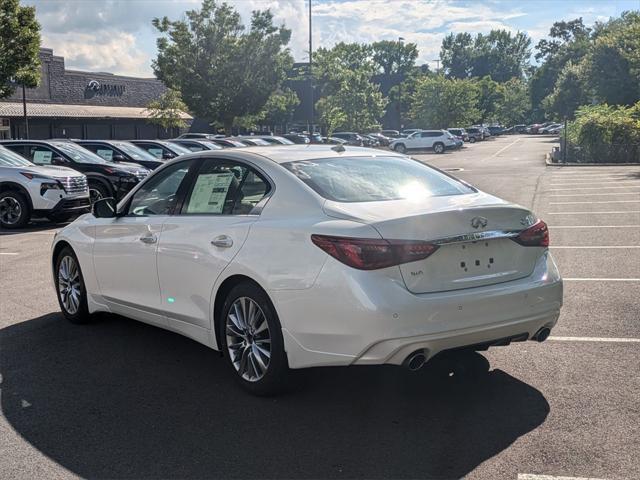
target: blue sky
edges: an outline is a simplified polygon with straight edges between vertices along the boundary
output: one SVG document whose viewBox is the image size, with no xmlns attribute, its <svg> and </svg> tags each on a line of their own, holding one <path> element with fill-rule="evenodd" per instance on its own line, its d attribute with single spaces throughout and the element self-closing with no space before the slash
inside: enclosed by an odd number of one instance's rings
<svg viewBox="0 0 640 480">
<path fill-rule="evenodd" d="M 640 9 L 640 0 L 350 0 L 313 0 L 314 46 L 331 46 L 339 41 L 354 42 L 370 42 L 381 39 L 394 40 L 400 37 L 419 46 L 419 62 L 434 65 L 439 53 L 442 38 L 451 32 L 487 32 L 494 28 L 525 31 L 533 38 L 533 45 L 546 36 L 553 22 L 582 17 L 587 24 L 605 20 L 626 10 Z M 151 25 L 152 18 L 165 15 L 173 19 L 181 18 L 185 11 L 198 7 L 201 0 L 23 0 L 24 4 L 35 5 L 42 28 L 43 46 L 53 48 L 56 54 L 65 56 L 67 68 L 101 71 L 138 76 L 152 76 L 151 61 L 154 57 L 156 33 Z M 291 50 L 296 60 L 303 61 L 307 58 L 308 21 L 306 0 L 229 0 L 246 20 L 255 9 L 271 9 L 277 21 L 292 29 Z"/>
</svg>

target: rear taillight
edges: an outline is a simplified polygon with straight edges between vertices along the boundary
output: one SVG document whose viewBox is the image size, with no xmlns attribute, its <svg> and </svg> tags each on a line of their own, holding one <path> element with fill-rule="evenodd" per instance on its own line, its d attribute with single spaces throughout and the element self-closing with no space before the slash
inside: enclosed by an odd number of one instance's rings
<svg viewBox="0 0 640 480">
<path fill-rule="evenodd" d="M 437 250 L 438 246 L 427 242 L 398 240 L 372 239 L 343 237 L 319 235 L 313 234 L 311 238 L 312 242 L 334 258 L 351 267 L 363 270 L 374 270 L 411 262 L 427 258 Z"/>
<path fill-rule="evenodd" d="M 549 235 L 548 228 L 545 222 L 539 219 L 535 224 L 519 233 L 518 236 L 511 238 L 521 245 L 526 246 L 545 247 L 549 247 Z"/>
</svg>

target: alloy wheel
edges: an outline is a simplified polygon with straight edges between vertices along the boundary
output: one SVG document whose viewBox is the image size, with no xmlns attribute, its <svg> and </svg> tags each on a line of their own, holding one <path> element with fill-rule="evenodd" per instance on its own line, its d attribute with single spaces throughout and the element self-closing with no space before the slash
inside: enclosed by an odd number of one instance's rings
<svg viewBox="0 0 640 480">
<path fill-rule="evenodd" d="M 75 259 L 67 254 L 60 262 L 58 272 L 58 290 L 62 304 L 66 312 L 71 315 L 75 315 L 80 307 L 81 293 L 81 284 L 78 266 Z"/>
<path fill-rule="evenodd" d="M 248 297 L 240 297 L 235 300 L 231 306 L 227 315 L 225 329 L 227 350 L 232 363 L 239 375 L 245 380 L 252 382 L 260 381 L 268 371 L 271 355 L 271 338 L 268 323 L 264 312 L 256 302 Z"/>
<path fill-rule="evenodd" d="M 435 152 L 439 154 L 444 152 L 444 147 L 442 144 L 438 143 L 439 144 L 436 144 L 434 148 Z"/>
<path fill-rule="evenodd" d="M 18 200 L 10 196 L 6 196 L 0 199 L 0 222 L 6 225 L 13 225 L 19 222 L 20 218 L 22 214 L 22 208 Z"/>
<path fill-rule="evenodd" d="M 103 198 L 102 194 L 99 190 L 94 188 L 90 188 L 89 190 L 90 202 L 92 205 L 97 201 Z"/>
</svg>

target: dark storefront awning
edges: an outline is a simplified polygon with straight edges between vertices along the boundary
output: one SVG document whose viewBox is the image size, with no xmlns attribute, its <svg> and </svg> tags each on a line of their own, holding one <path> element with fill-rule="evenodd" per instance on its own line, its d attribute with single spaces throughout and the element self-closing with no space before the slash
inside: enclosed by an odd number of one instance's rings
<svg viewBox="0 0 640 480">
<path fill-rule="evenodd" d="M 101 119 L 112 118 L 135 119 L 146 119 L 150 117 L 149 112 L 146 108 L 86 105 L 51 104 L 33 103 L 27 103 L 27 115 L 31 118 L 35 117 L 44 118 L 84 118 Z M 16 102 L 0 102 L 0 117 L 23 117 L 23 107 L 22 103 Z M 193 118 L 188 114 L 182 111 L 181 116 L 184 120 L 190 120 Z"/>
</svg>

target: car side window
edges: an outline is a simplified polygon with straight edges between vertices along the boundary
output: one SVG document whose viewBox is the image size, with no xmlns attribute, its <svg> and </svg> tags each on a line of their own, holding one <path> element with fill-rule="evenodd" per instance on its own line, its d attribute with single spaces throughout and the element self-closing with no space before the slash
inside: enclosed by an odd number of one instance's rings
<svg viewBox="0 0 640 480">
<path fill-rule="evenodd" d="M 32 161 L 35 165 L 51 165 L 54 155 L 54 151 L 48 147 L 40 146 L 28 146 L 28 159 Z"/>
<path fill-rule="evenodd" d="M 115 153 L 114 149 L 108 146 L 95 144 L 82 144 L 81 146 L 95 153 L 103 159 L 108 161 L 112 160 Z"/>
<path fill-rule="evenodd" d="M 229 215 L 245 215 L 250 214 L 254 207 L 269 193 L 271 186 L 259 173 L 246 165 L 233 162 L 214 160 L 207 160 L 202 166 L 187 197 L 182 209 L 182 214 Z"/>
<path fill-rule="evenodd" d="M 130 202 L 128 212 L 128 216 L 168 215 L 172 214 L 177 202 L 179 188 L 193 162 L 192 160 L 179 162 L 164 169 L 153 176 L 135 192 Z"/>
<path fill-rule="evenodd" d="M 141 143 L 137 143 L 136 145 L 149 153 L 158 159 L 163 159 L 165 153 L 170 153 L 164 147 L 153 144 Z"/>
</svg>

